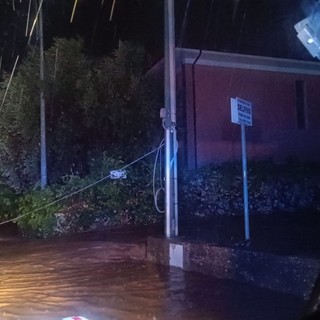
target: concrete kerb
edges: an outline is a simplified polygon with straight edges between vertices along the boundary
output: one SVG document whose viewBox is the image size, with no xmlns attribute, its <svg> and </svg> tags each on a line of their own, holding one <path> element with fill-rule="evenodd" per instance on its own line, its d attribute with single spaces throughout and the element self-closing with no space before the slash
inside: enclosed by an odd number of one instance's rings
<svg viewBox="0 0 320 320">
<path fill-rule="evenodd" d="M 306 299 L 310 296 L 313 286 L 318 276 L 320 268 L 320 259 L 308 258 L 297 256 L 283 256 L 250 250 L 246 248 L 235 248 L 221 247 L 208 243 L 192 242 L 184 241 L 177 239 L 169 239 L 158 237 L 149 237 L 147 243 L 147 260 L 152 263 L 161 264 L 169 266 L 179 267 L 186 271 L 198 272 L 202 274 L 222 279 L 234 280 L 243 283 L 249 284 L 257 287 L 266 288 L 287 294 L 291 294 Z"/>
</svg>

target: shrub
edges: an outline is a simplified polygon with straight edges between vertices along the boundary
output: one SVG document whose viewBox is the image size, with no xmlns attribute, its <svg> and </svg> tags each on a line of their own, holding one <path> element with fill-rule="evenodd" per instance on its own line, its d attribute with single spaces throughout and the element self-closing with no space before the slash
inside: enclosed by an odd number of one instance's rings
<svg viewBox="0 0 320 320">
<path fill-rule="evenodd" d="M 114 180 L 106 179 L 95 185 L 97 179 L 89 178 L 81 178 L 77 176 L 66 176 L 62 178 L 62 183 L 53 186 L 43 191 L 38 190 L 30 192 L 23 196 L 19 204 L 19 213 L 25 216 L 17 221 L 19 228 L 22 229 L 24 234 L 41 237 L 45 237 L 56 234 L 61 234 L 73 232 L 77 232 L 109 225 L 130 224 L 145 224 L 157 222 L 161 216 L 156 214 L 153 208 L 153 198 L 151 181 L 152 177 L 151 166 L 146 162 L 140 162 L 127 169 L 127 179 L 119 180 Z M 100 164 L 103 163 L 104 169 L 96 169 L 96 173 L 100 171 L 100 178 L 103 178 L 103 171 L 106 175 L 110 170 L 123 166 L 121 160 L 107 157 L 105 155 L 104 159 L 96 162 Z M 50 206 L 46 204 L 65 197 L 66 198 Z M 85 188 L 92 184 L 94 185 L 89 188 Z"/>
<path fill-rule="evenodd" d="M 270 213 L 276 211 L 296 211 L 306 209 L 318 209 L 320 202 L 320 188 L 319 179 L 320 173 L 319 166 L 315 164 L 298 163 L 282 164 L 276 164 L 270 161 L 248 163 L 248 180 L 249 204 L 251 213 Z M 200 169 L 183 173 L 180 188 L 180 211 L 184 212 L 184 215 L 207 217 L 211 215 L 221 214 L 232 215 L 243 213 L 243 196 L 242 173 L 241 163 L 227 163 L 222 165 L 209 165 Z"/>
<path fill-rule="evenodd" d="M 17 210 L 17 204 L 19 195 L 12 189 L 7 185 L 5 184 L 0 184 L 0 220 L 5 221 L 14 217 L 15 217 Z"/>
<path fill-rule="evenodd" d="M 23 235 L 28 235 L 40 237 L 46 237 L 54 234 L 53 233 L 55 222 L 55 214 L 61 209 L 61 204 L 57 203 L 50 205 L 47 204 L 52 203 L 56 198 L 55 196 L 56 194 L 54 188 L 48 188 L 44 191 L 40 190 L 31 191 L 20 198 L 18 211 L 19 215 L 19 219 L 17 219 L 17 224 Z"/>
</svg>

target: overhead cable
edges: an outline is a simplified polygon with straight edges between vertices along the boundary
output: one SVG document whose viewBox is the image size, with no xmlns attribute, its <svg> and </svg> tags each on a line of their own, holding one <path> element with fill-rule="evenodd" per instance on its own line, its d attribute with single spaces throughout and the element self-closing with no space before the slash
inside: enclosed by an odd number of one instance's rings
<svg viewBox="0 0 320 320">
<path fill-rule="evenodd" d="M 88 189 L 93 187 L 98 184 L 107 179 L 110 178 L 110 174 L 107 175 L 98 180 L 82 188 L 59 198 L 45 205 L 27 213 L 23 214 L 11 219 L 1 222 L 0 221 L 0 225 L 3 225 L 11 222 L 15 222 L 20 219 L 29 215 L 33 214 L 49 207 L 55 204 L 82 192 Z M 162 142 L 159 147 L 153 150 L 133 161 L 119 169 L 117 170 L 124 170 L 129 167 L 145 158 L 162 148 L 163 144 Z"/>
</svg>

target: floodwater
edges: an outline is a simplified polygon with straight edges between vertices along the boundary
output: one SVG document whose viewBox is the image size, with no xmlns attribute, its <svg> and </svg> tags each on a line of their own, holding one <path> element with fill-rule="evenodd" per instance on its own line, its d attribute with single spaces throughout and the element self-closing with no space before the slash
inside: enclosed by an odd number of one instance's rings
<svg viewBox="0 0 320 320">
<path fill-rule="evenodd" d="M 207 320 L 270 320 L 296 320 L 301 303 L 299 299 L 231 282 L 209 278 L 198 274 L 185 272 L 179 269 L 150 264 L 140 259 L 146 254 L 143 242 L 129 243 L 83 236 L 83 237 L 43 241 L 29 241 L 18 239 L 0 239 L 0 320 L 57 320 L 68 316 L 81 315 L 91 320 Z"/>
</svg>

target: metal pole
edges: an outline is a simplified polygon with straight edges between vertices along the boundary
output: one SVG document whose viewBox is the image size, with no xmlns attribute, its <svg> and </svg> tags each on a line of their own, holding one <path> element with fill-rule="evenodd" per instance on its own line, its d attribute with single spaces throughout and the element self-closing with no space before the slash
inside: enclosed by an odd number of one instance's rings
<svg viewBox="0 0 320 320">
<path fill-rule="evenodd" d="M 44 55 L 43 32 L 43 21 L 42 10 L 42 6 L 40 3 L 41 7 L 39 13 L 39 27 L 40 61 L 40 136 L 41 170 L 41 189 L 44 189 L 47 185 L 47 171 L 46 150 L 46 130 L 45 107 L 45 103 L 43 87 L 44 77 Z"/>
<path fill-rule="evenodd" d="M 174 0 L 165 0 L 165 80 L 165 101 L 166 117 L 164 122 L 165 128 L 165 191 L 165 235 L 169 238 L 177 235 L 177 169 L 176 171 L 177 162 L 175 157 L 176 119 L 176 102 L 175 61 L 175 36 L 174 13 Z"/>
<path fill-rule="evenodd" d="M 177 166 L 177 154 L 178 150 L 177 139 L 177 132 L 175 127 L 173 130 L 173 141 L 174 153 L 173 172 L 173 179 L 174 191 L 173 189 L 174 196 L 174 200 L 173 198 L 174 204 L 174 236 L 178 236 L 179 231 L 178 220 L 178 183 L 177 178 L 178 180 L 177 173 L 178 173 Z"/>
<path fill-rule="evenodd" d="M 171 169 L 170 163 L 171 157 L 171 136 L 170 129 L 165 129 L 165 235 L 168 239 L 169 238 L 173 236 L 172 229 L 172 190 Z"/>
<path fill-rule="evenodd" d="M 242 154 L 242 159 L 243 179 L 243 183 L 244 203 L 244 208 L 245 228 L 245 239 L 246 241 L 250 240 L 250 236 L 249 215 L 248 194 L 247 173 L 247 167 L 246 146 L 246 142 L 245 125 L 241 124 L 241 134 Z"/>
</svg>

